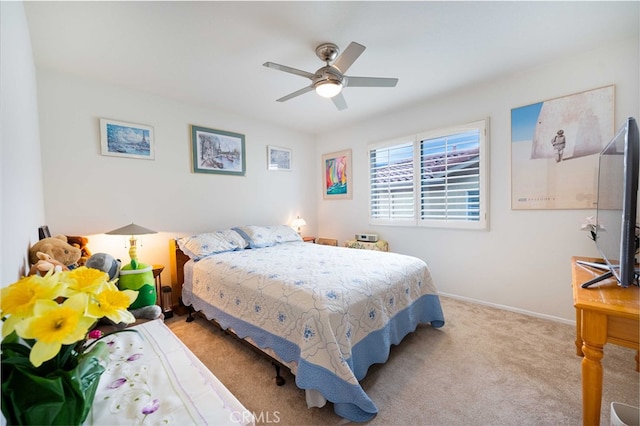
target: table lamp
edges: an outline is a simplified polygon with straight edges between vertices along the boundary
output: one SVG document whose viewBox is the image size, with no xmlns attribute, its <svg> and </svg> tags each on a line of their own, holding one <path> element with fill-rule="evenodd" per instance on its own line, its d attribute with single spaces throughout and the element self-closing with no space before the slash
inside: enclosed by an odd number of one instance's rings
<svg viewBox="0 0 640 426">
<path fill-rule="evenodd" d="M 111 235 L 130 235 L 130 242 L 129 255 L 131 259 L 131 263 L 132 269 L 137 269 L 138 262 L 137 253 L 137 240 L 136 236 L 138 235 L 158 233 L 157 232 L 133 223 L 131 224 L 105 233 Z"/>
<path fill-rule="evenodd" d="M 302 218 L 299 216 L 297 216 L 297 218 L 293 220 L 292 224 L 291 226 L 298 229 L 297 230 L 298 234 L 301 234 L 301 228 L 302 226 L 306 226 L 306 221 Z"/>
</svg>

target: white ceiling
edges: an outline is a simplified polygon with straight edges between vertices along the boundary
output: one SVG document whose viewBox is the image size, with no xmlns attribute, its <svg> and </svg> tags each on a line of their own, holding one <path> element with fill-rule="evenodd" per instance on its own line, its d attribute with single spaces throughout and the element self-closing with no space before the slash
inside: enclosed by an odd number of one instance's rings
<svg viewBox="0 0 640 426">
<path fill-rule="evenodd" d="M 289 127 L 306 133 L 317 134 L 415 104 L 446 93 L 546 63 L 563 56 L 594 49 L 620 39 L 638 37 L 640 22 L 638 2 L 327 2 L 29 2 L 25 3 L 35 63 L 39 67 L 82 76 Z M 348 71 L 347 75 L 400 78 L 396 88 L 345 88 L 344 93 L 349 108 L 339 112 L 330 100 L 324 99 L 311 92 L 283 103 L 275 102 L 278 98 L 309 85 L 309 79 L 264 67 L 263 62 L 270 61 L 311 72 L 324 65 L 315 54 L 315 47 L 322 42 L 333 42 L 343 50 L 352 40 L 368 47 Z"/>
</svg>

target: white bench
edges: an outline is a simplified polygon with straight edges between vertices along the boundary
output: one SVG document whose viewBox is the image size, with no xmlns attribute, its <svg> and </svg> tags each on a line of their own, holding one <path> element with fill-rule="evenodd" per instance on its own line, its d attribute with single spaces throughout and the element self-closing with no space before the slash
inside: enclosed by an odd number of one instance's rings
<svg viewBox="0 0 640 426">
<path fill-rule="evenodd" d="M 127 425 L 144 423 L 178 425 L 255 425 L 255 417 L 234 396 L 170 330 L 161 320 L 153 320 L 127 329 L 139 332 L 121 332 L 106 337 L 104 341 L 109 342 L 110 358 L 107 369 L 101 377 L 92 408 L 85 422 L 90 425 Z"/>
</svg>

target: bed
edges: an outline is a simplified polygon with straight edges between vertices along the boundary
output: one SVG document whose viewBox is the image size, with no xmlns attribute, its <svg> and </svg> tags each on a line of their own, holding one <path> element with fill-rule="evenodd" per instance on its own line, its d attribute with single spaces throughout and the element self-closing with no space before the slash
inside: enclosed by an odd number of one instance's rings
<svg viewBox="0 0 640 426">
<path fill-rule="evenodd" d="M 397 254 L 305 243 L 289 226 L 245 226 L 176 239 L 172 262 L 172 275 L 182 284 L 182 302 L 256 346 L 289 368 L 295 376 L 296 386 L 306 390 L 308 406 L 322 406 L 326 400 L 331 401 L 337 414 L 351 421 L 364 422 L 374 417 L 379 410 L 359 384 L 372 364 L 386 362 L 392 344 L 397 344 L 420 324 L 428 324 L 437 328 L 444 326 L 444 315 L 427 264 L 418 258 Z"/>
</svg>

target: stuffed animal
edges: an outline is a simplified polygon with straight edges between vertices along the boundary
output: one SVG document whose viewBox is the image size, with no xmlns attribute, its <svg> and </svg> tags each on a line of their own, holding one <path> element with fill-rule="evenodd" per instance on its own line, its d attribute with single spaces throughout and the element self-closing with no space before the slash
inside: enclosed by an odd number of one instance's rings
<svg viewBox="0 0 640 426">
<path fill-rule="evenodd" d="M 78 262 L 78 266 L 86 265 L 86 261 L 92 256 L 92 254 L 87 246 L 89 240 L 85 237 L 79 236 L 67 236 L 67 242 L 71 245 L 81 250 L 81 256 Z"/>
<path fill-rule="evenodd" d="M 105 253 L 95 253 L 86 262 L 85 266 L 106 272 L 111 280 L 118 278 L 118 286 L 121 290 L 128 289 L 137 290 L 139 294 L 135 301 L 129 306 L 129 310 L 136 319 L 155 319 L 161 317 L 162 311 L 160 307 L 155 304 L 156 299 L 155 282 L 151 267 L 141 264 L 144 268 L 138 271 L 134 271 L 132 275 L 127 275 L 126 268 L 125 272 L 121 272 L 121 262 L 110 255 Z M 102 324 L 114 325 L 111 321 L 103 318 L 101 321 Z M 121 324 L 117 327 L 123 328 L 125 324 Z"/>
<path fill-rule="evenodd" d="M 114 257 L 108 254 L 104 253 L 96 253 L 87 259 L 85 266 L 91 268 L 97 269 L 107 273 L 109 275 L 109 279 L 112 280 L 118 277 L 121 268 L 120 261 L 115 259 Z"/>
<path fill-rule="evenodd" d="M 31 265 L 35 265 L 40 260 L 41 260 L 37 253 L 40 252 L 49 256 L 49 257 L 72 270 L 76 265 L 81 256 L 81 250 L 69 244 L 65 235 L 58 235 L 56 236 L 42 239 L 32 245 L 29 251 L 29 260 Z"/>
<path fill-rule="evenodd" d="M 64 271 L 68 270 L 67 266 L 66 266 L 52 258 L 49 254 L 39 252 L 35 253 L 39 260 L 30 268 L 29 275 L 38 275 L 43 276 L 52 269 L 56 272 Z"/>
<path fill-rule="evenodd" d="M 156 300 L 157 296 L 155 288 L 155 279 L 153 275 L 152 266 L 142 263 L 136 263 L 136 269 L 130 263 L 121 267 L 118 286 L 121 290 L 126 289 L 138 291 L 138 298 L 130 305 L 129 309 L 136 318 L 154 319 L 160 317 L 162 311 L 160 307 L 156 305 Z"/>
</svg>

